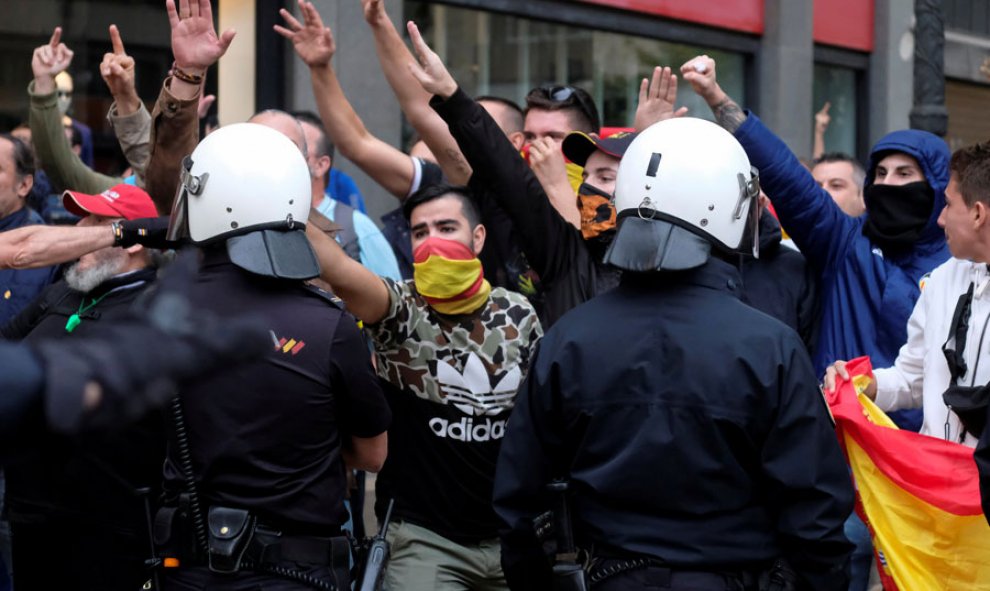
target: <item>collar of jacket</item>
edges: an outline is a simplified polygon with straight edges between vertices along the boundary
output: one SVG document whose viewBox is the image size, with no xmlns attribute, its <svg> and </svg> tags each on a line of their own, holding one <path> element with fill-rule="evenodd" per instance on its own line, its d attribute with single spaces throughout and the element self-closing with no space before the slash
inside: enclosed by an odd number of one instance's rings
<svg viewBox="0 0 990 591">
<path fill-rule="evenodd" d="M 29 218 L 32 210 L 25 206 L 17 211 L 7 216 L 0 219 L 0 231 L 3 231 L 18 228 L 32 222 Z M 34 223 L 41 223 L 40 221 Z"/>
<path fill-rule="evenodd" d="M 155 280 L 157 276 L 157 269 L 150 267 L 141 269 L 121 274 L 106 280 L 86 295 L 86 297 L 96 298 L 122 287 L 139 287 Z"/>
<path fill-rule="evenodd" d="M 621 285 L 636 289 L 662 290 L 687 286 L 698 286 L 726 292 L 740 299 L 743 297 L 742 287 L 743 283 L 739 270 L 734 266 L 713 256 L 702 266 L 691 270 L 675 272 L 662 272 L 640 273 L 625 272 L 622 274 Z"/>
</svg>

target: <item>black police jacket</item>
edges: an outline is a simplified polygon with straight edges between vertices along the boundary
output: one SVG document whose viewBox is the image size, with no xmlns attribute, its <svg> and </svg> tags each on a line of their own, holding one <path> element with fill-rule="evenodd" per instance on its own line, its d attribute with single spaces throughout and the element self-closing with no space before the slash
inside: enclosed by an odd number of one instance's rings
<svg viewBox="0 0 990 591">
<path fill-rule="evenodd" d="M 796 331 L 804 343 L 808 351 L 813 353 L 813 347 L 817 341 L 821 310 L 817 274 L 800 252 L 781 244 L 782 233 L 778 221 L 765 209 L 760 217 L 759 236 L 760 246 L 758 258 L 744 255 L 741 266 L 745 301 L 755 308 L 779 320 Z"/>
<path fill-rule="evenodd" d="M 731 265 L 713 259 L 697 270 L 678 273 L 626 274 L 619 287 L 567 313 L 543 338 L 508 425 L 496 471 L 494 505 L 507 527 L 503 534 L 503 566 L 512 589 L 548 588 L 549 572 L 532 533 L 532 518 L 554 505 L 544 486 L 557 476 L 570 479 L 577 542 L 584 548 L 607 545 L 613 552 L 653 556 L 675 567 L 693 570 L 759 570 L 783 555 L 813 589 L 845 589 L 849 550 L 842 527 L 852 508 L 853 493 L 848 472 L 806 351 L 794 331 L 738 300 L 739 274 Z"/>
<path fill-rule="evenodd" d="M 502 209 L 511 222 L 523 252 L 537 274 L 545 291 L 541 322 L 548 328 L 570 309 L 618 285 L 619 270 L 601 263 L 604 248 L 597 251 L 584 240 L 580 231 L 564 220 L 551 204 L 541 184 L 490 115 L 459 88 L 451 97 L 444 101 L 435 96 L 430 103 L 446 123 L 473 171 L 468 185 L 482 200 L 481 207 Z"/>
</svg>

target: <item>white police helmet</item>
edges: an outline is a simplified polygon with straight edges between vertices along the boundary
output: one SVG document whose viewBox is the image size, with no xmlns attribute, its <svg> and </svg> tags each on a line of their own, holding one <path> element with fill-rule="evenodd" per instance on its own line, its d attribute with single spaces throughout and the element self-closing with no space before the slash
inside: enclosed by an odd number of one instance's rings
<svg viewBox="0 0 990 591">
<path fill-rule="evenodd" d="M 225 126 L 207 136 L 183 162 L 180 181 L 172 210 L 169 228 L 169 240 L 187 239 L 198 245 L 225 240 L 231 262 L 255 274 L 291 279 L 308 279 L 319 275 L 319 266 L 304 231 L 311 205 L 309 168 L 299 148 L 285 135 L 265 126 L 251 123 L 240 123 Z"/>
<path fill-rule="evenodd" d="M 695 118 L 676 118 L 657 123 L 640 133 L 626 151 L 619 165 L 615 193 L 618 227 L 616 235 L 604 258 L 605 262 L 628 271 L 686 270 L 703 265 L 709 258 L 713 246 L 725 252 L 750 252 L 758 256 L 759 189 L 758 174 L 751 166 L 744 149 L 732 135 L 714 123 Z"/>
</svg>

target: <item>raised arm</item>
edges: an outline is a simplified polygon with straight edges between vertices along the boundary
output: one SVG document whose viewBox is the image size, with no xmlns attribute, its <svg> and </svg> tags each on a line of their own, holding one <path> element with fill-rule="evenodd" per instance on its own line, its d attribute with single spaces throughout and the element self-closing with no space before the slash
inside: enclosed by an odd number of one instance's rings
<svg viewBox="0 0 990 591">
<path fill-rule="evenodd" d="M 126 159 L 136 175 L 138 186 L 145 187 L 145 171 L 148 161 L 150 148 L 151 116 L 138 96 L 135 87 L 135 63 L 133 58 L 126 53 L 118 28 L 114 25 L 110 25 L 109 29 L 112 51 L 105 54 L 100 67 L 100 73 L 114 99 L 108 113 L 108 117 Z"/>
<path fill-rule="evenodd" d="M 409 70 L 409 65 L 415 59 L 404 42 L 386 13 L 383 0 L 362 0 L 365 18 L 373 32 L 378 56 L 383 72 L 398 101 L 403 112 L 413 127 L 435 156 L 446 177 L 453 185 L 466 185 L 472 171 L 445 123 L 429 105 L 431 95 L 420 86 Z"/>
<path fill-rule="evenodd" d="M 512 220 L 527 259 L 544 282 L 550 283 L 572 262 L 571 254 L 583 240 L 579 231 L 568 223 L 551 205 L 541 184 L 487 111 L 460 90 L 440 59 L 424 42 L 415 24 L 410 22 L 408 26 L 418 61 L 412 65 L 412 71 L 423 88 L 434 95 L 430 103 L 445 121 L 473 170 L 470 186 L 483 188 L 483 192 L 492 194 L 499 205 Z"/>
<path fill-rule="evenodd" d="M 390 299 L 389 293 L 384 281 L 361 264 L 349 257 L 335 240 L 331 238 L 314 224 L 309 223 L 306 232 L 316 254 L 321 270 L 320 278 L 331 286 L 334 293 L 344 301 L 349 312 L 366 324 L 375 324 L 384 318 L 389 309 Z"/>
<path fill-rule="evenodd" d="M 286 9 L 279 10 L 287 26 L 274 25 L 275 31 L 292 42 L 296 53 L 310 69 L 314 95 L 325 130 L 340 153 L 355 164 L 400 200 L 407 198 L 414 179 L 414 165 L 411 158 L 396 148 L 384 142 L 370 133 L 345 96 L 331 64 L 335 49 L 335 42 L 331 30 L 323 24 L 321 17 L 311 2 L 299 0 L 299 8 L 303 20 L 302 24 Z"/>
<path fill-rule="evenodd" d="M 92 194 L 99 193 L 120 182 L 119 178 L 100 174 L 88 168 L 72 150 L 63 128 L 62 117 L 57 108 L 55 92 L 56 88 L 54 79 L 57 74 L 67 69 L 71 62 L 74 53 L 61 41 L 62 27 L 56 27 L 48 44 L 35 48 L 31 64 L 34 79 L 29 91 L 31 105 L 29 118 L 34 147 L 42 168 L 48 176 L 55 190 L 59 191 L 70 189 Z"/>
<path fill-rule="evenodd" d="M 762 188 L 770 198 L 782 225 L 812 265 L 820 272 L 839 256 L 851 243 L 849 234 L 858 227 L 855 220 L 844 214 L 825 190 L 818 185 L 811 174 L 800 162 L 786 144 L 765 127 L 756 115 L 746 112 L 721 89 L 716 80 L 715 60 L 703 55 L 690 60 L 681 67 L 682 76 L 711 108 L 717 122 L 736 137 L 745 150 L 752 165 L 758 169 Z"/>
<path fill-rule="evenodd" d="M 235 31 L 229 29 L 217 36 L 209 0 L 179 0 L 178 10 L 174 0 L 167 0 L 166 4 L 171 32 L 171 44 L 175 62 L 171 76 L 165 80 L 152 116 L 151 150 L 147 170 L 147 190 L 160 214 L 167 215 L 170 211 L 178 183 L 182 160 L 194 150 L 199 141 L 198 107 L 201 90 L 208 69 L 224 55 L 235 35 Z"/>
</svg>

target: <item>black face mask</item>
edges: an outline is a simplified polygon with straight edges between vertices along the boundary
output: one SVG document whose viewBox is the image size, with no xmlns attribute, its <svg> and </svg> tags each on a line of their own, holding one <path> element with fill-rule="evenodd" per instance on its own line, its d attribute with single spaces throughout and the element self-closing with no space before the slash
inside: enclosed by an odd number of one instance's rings
<svg viewBox="0 0 990 591">
<path fill-rule="evenodd" d="M 863 230 L 863 234 L 884 250 L 894 252 L 907 250 L 914 246 L 925 228 L 931 216 L 934 205 L 934 191 L 926 181 L 920 181 L 903 185 L 891 185 L 875 184 L 866 188 L 864 195 L 867 215 Z"/>
</svg>

